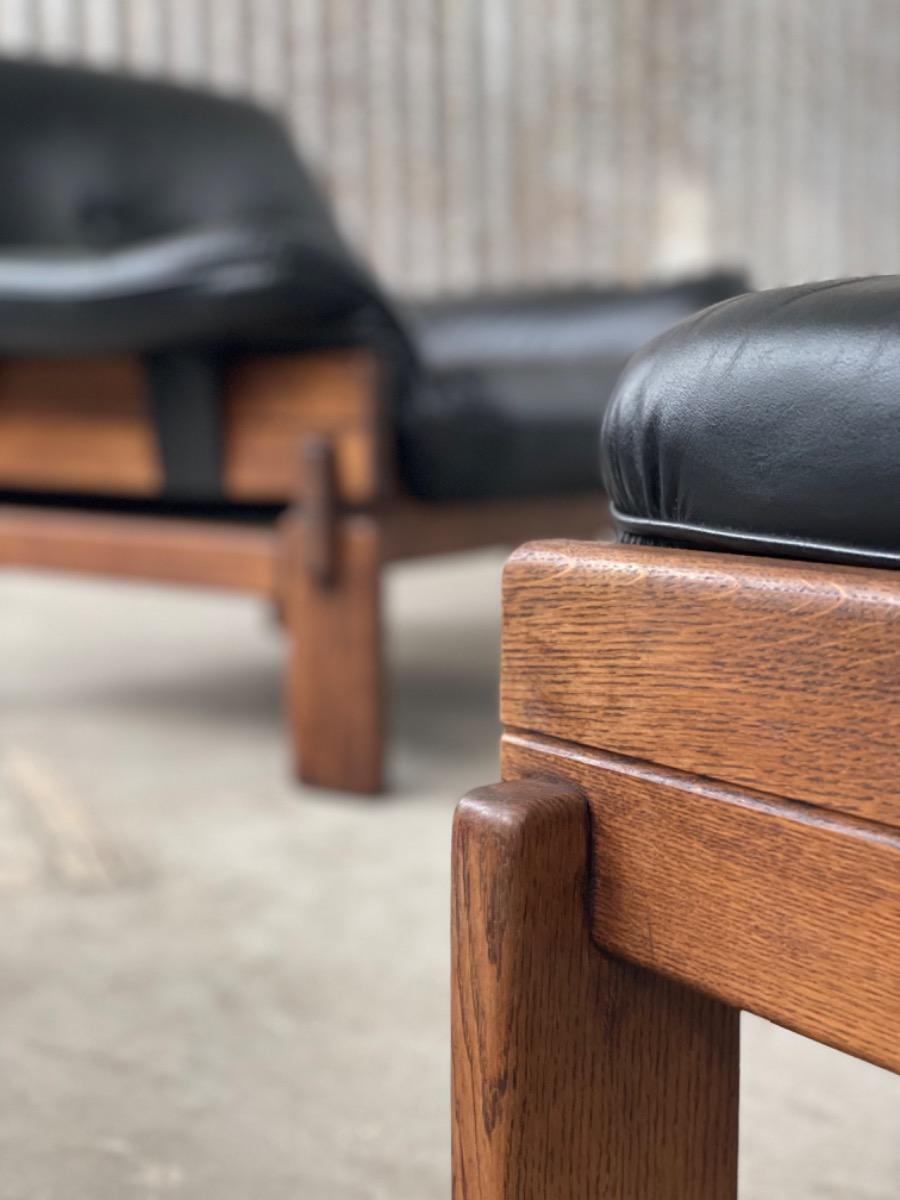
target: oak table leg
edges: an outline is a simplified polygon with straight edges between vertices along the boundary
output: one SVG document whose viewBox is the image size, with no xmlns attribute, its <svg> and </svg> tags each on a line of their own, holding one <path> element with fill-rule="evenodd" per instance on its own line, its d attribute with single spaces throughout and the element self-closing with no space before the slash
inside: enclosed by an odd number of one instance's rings
<svg viewBox="0 0 900 1200">
<path fill-rule="evenodd" d="M 607 956 L 589 939 L 589 836 L 587 804 L 577 789 L 566 783 L 524 779 L 474 791 L 459 804 L 454 825 L 452 927 L 453 977 L 453 1195 L 461 1200 L 734 1200 L 737 1186 L 738 1012 L 687 988 Z"/>
<path fill-rule="evenodd" d="M 290 641 L 287 692 L 288 717 L 296 772 L 301 780 L 312 785 L 359 793 L 381 791 L 384 711 L 381 611 L 381 558 L 377 523 L 363 515 L 339 518 L 334 531 L 334 565 L 326 578 L 311 568 L 303 521 L 292 521 L 284 528 L 280 582 L 282 601 Z"/>
</svg>

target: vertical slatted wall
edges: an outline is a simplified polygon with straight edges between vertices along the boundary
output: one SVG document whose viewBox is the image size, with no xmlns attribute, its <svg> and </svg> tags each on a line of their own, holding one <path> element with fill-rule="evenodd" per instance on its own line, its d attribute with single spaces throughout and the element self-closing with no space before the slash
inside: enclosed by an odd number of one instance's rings
<svg viewBox="0 0 900 1200">
<path fill-rule="evenodd" d="M 519 283 L 618 278 L 632 280 L 716 262 L 749 264 L 759 284 L 772 284 L 845 273 L 900 270 L 900 5 L 894 0 L 0 0 L 0 47 L 9 53 L 75 59 L 202 82 L 255 96 L 283 111 L 329 186 L 349 232 L 392 283 L 404 290 L 428 292 Z"/>
</svg>

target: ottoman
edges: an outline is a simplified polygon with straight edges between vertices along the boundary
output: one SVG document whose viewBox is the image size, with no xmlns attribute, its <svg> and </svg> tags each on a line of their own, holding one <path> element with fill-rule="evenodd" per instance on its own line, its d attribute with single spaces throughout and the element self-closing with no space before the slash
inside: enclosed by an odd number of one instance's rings
<svg viewBox="0 0 900 1200">
<path fill-rule="evenodd" d="M 453 854 L 453 1194 L 461 1200 L 615 1197 L 619 1200 L 733 1200 L 737 1190 L 739 1013 L 742 1009 L 892 1070 L 900 1070 L 900 385 L 900 277 L 878 277 L 763 292 L 716 304 L 655 340 L 629 363 L 606 415 L 602 454 L 620 545 L 538 542 L 515 553 L 505 572 L 502 683 L 502 783 L 472 792 L 456 810 Z"/>
</svg>

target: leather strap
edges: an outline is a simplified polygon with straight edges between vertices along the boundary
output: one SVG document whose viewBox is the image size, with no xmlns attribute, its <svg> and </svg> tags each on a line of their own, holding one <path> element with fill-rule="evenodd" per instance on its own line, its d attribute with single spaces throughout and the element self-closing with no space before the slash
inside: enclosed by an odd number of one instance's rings
<svg viewBox="0 0 900 1200">
<path fill-rule="evenodd" d="M 169 351 L 146 356 L 146 373 L 152 415 L 163 472 L 165 495 L 179 499 L 216 499 L 222 497 L 222 429 L 221 370 L 214 357 L 195 351 Z"/>
</svg>

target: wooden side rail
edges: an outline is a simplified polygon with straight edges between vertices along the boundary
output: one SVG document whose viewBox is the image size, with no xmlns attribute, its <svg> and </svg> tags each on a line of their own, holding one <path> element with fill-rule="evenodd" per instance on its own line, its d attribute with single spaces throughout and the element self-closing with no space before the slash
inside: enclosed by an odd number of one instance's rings
<svg viewBox="0 0 900 1200">
<path fill-rule="evenodd" d="M 590 804 L 593 848 L 592 933 L 597 944 L 616 955 L 694 987 L 734 1007 L 751 1011 L 814 1039 L 900 1072 L 900 830 L 608 755 L 533 735 L 506 733 L 503 748 L 503 774 L 506 779 L 553 776 L 581 789 Z"/>
<path fill-rule="evenodd" d="M 900 826 L 900 575 L 896 572 L 642 547 L 557 542 L 526 546 L 511 559 L 505 574 L 501 716 L 505 725 Z"/>
<path fill-rule="evenodd" d="M 293 501 L 297 491 L 298 445 L 311 432 L 329 438 L 334 447 L 337 486 L 342 501 L 350 505 L 370 504 L 379 495 L 383 480 L 379 367 L 373 354 L 363 349 L 250 357 L 230 367 L 223 379 L 223 434 L 222 491 L 229 500 L 246 503 L 275 503 Z M 74 359 L 0 359 L 0 488 L 145 497 L 159 496 L 165 487 L 142 365 L 136 357 L 121 356 Z"/>
<path fill-rule="evenodd" d="M 860 1057 L 900 1071 L 900 575 L 892 572 L 639 547 L 558 542 L 526 546 L 512 557 L 505 572 L 502 689 L 504 779 L 550 777 L 568 782 L 587 796 L 592 816 L 592 937 L 607 951 Z"/>
</svg>

